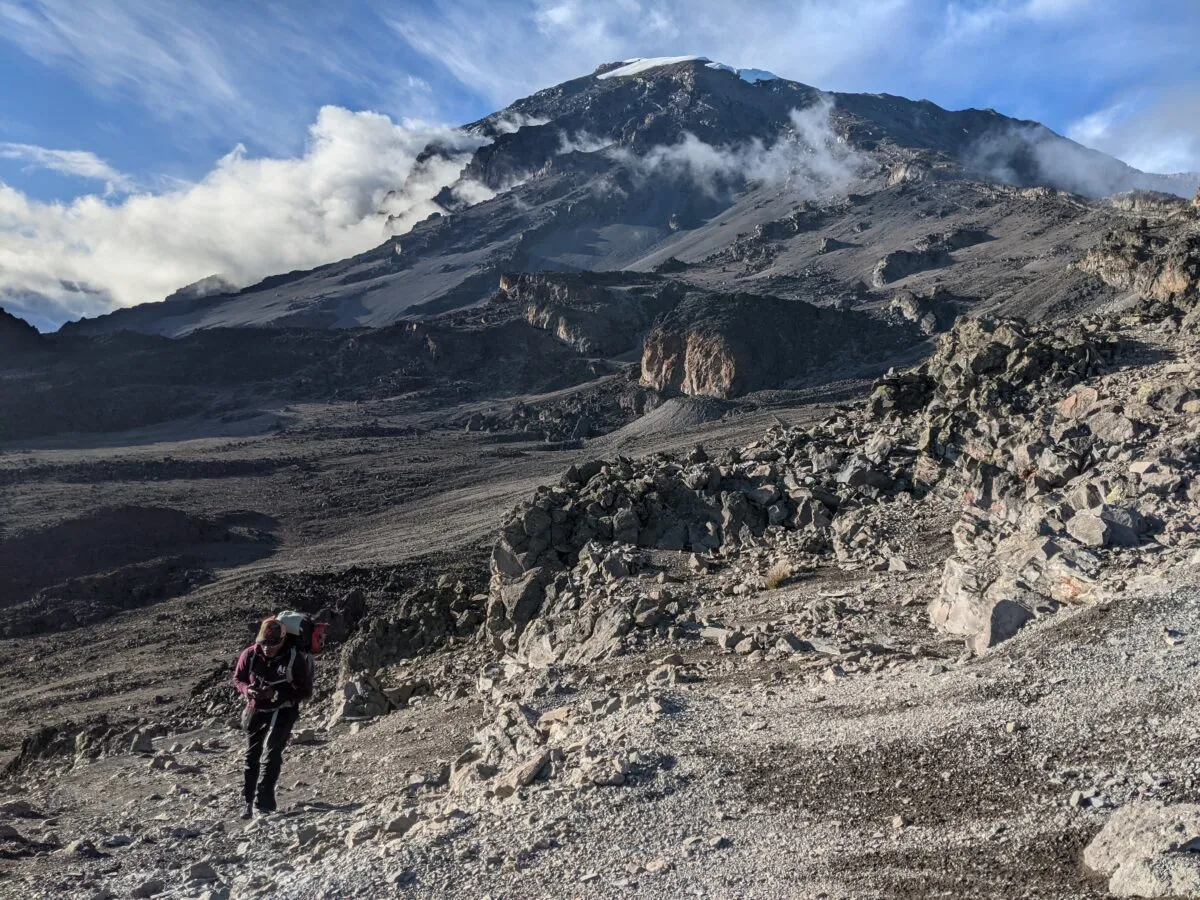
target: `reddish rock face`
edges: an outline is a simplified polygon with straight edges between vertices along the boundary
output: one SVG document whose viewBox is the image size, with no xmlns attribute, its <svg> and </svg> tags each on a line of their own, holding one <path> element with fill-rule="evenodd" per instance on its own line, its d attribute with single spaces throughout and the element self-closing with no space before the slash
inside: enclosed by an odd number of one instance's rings
<svg viewBox="0 0 1200 900">
<path fill-rule="evenodd" d="M 745 381 L 744 374 L 754 365 L 750 358 L 739 358 L 721 334 L 707 335 L 694 332 L 682 334 L 668 333 L 656 328 L 646 339 L 643 355 L 643 384 L 661 392 L 726 399 L 741 393 L 739 381 Z"/>
</svg>

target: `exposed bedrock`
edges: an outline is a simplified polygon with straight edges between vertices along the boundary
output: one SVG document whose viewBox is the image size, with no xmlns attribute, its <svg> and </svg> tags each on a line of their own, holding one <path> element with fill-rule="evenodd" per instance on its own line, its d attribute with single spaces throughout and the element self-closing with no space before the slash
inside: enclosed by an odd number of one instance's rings
<svg viewBox="0 0 1200 900">
<path fill-rule="evenodd" d="M 1119 289 L 1138 292 L 1148 302 L 1175 306 L 1184 315 L 1193 312 L 1200 297 L 1200 231 L 1194 228 L 1178 232 L 1152 227 L 1144 220 L 1136 226 L 1109 231 L 1099 244 L 1085 255 L 1077 264 L 1081 270 L 1096 275 L 1108 284 Z"/>
<path fill-rule="evenodd" d="M 917 340 L 915 330 L 894 327 L 861 313 L 819 308 L 804 302 L 740 293 L 690 296 L 657 322 L 645 339 L 642 361 L 642 384 L 664 393 L 729 398 L 763 389 L 781 387 L 798 380 L 830 380 L 849 368 L 885 358 Z"/>
<path fill-rule="evenodd" d="M 499 290 L 519 307 L 521 316 L 531 325 L 549 332 L 584 355 L 616 356 L 636 348 L 641 338 L 656 316 L 673 308 L 685 294 L 682 284 L 649 276 L 619 276 L 538 273 L 502 275 Z"/>
</svg>

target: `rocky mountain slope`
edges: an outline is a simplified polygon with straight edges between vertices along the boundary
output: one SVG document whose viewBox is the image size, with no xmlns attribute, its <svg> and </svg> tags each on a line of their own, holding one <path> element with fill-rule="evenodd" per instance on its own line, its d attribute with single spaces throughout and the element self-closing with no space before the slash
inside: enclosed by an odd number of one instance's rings
<svg viewBox="0 0 1200 900">
<path fill-rule="evenodd" d="M 939 229 L 976 228 L 1002 207 L 1011 226 L 972 253 L 1019 284 L 1030 276 L 1004 252 L 1011 239 L 1024 240 L 1013 213 L 1026 212 L 1041 223 L 1047 247 L 1081 248 L 1068 220 L 1084 215 L 1072 199 L 1052 195 L 973 191 L 972 180 L 1021 186 L 1041 185 L 1094 198 L 1136 188 L 1191 194 L 1200 183 L 1200 176 L 1152 177 L 1058 136 L 1041 126 L 982 110 L 946 111 L 929 102 L 889 96 L 828 93 L 780 78 L 750 80 L 696 58 L 630 69 L 608 67 L 525 98 L 464 129 L 485 141 L 437 198 L 445 210 L 362 255 L 313 270 L 274 276 L 234 294 L 193 292 L 67 326 L 67 332 L 95 334 L 122 328 L 175 336 L 200 328 L 254 326 L 339 328 L 373 326 L 477 305 L 490 296 L 505 272 L 645 270 L 673 257 L 698 266 L 694 276 L 711 288 L 769 293 L 747 277 L 798 279 L 825 268 L 821 248 L 855 249 L 829 271 L 840 282 L 870 281 L 877 263 L 888 254 L 907 251 L 920 233 L 896 233 L 895 225 L 933 217 Z M 434 160 L 459 153 L 437 145 L 428 148 L 410 178 L 424 177 Z M 920 269 L 946 268 L 956 259 L 929 253 Z M 403 204 L 407 188 L 399 185 L 384 206 Z"/>
<path fill-rule="evenodd" d="M 178 340 L 126 332 L 95 339 L 55 335 L 40 339 L 43 352 L 32 361 L 10 369 L 7 361 L 0 363 L 8 388 L 0 402 L 0 434 L 11 440 L 58 433 L 119 431 L 198 415 L 227 420 L 250 416 L 265 403 L 351 400 L 401 395 L 434 407 L 474 396 L 537 393 L 595 381 L 613 373 L 603 362 L 591 362 L 540 329 L 519 321 L 508 320 L 484 328 L 459 328 L 414 323 L 373 330 L 291 330 L 227 329 L 200 332 Z"/>
<path fill-rule="evenodd" d="M 424 392 L 429 401 L 467 395 L 509 396 L 594 381 L 604 400 L 590 401 L 589 431 L 601 420 L 615 426 L 679 393 L 726 398 L 874 375 L 921 353 L 921 340 L 946 328 L 959 315 L 997 314 L 1037 319 L 1118 308 L 1136 298 L 1138 285 L 1119 276 L 1144 249 L 1130 248 L 1114 276 L 1087 256 L 1108 253 L 1102 235 L 1129 233 L 1149 211 L 1169 229 L 1188 212 L 1186 200 L 1136 190 L 1099 202 L 1051 188 L 998 183 L 994 178 L 1054 180 L 1052 170 L 1013 163 L 1004 171 L 978 165 L 973 148 L 998 129 L 1027 128 L 991 113 L 952 113 L 894 98 L 836 96 L 780 80 L 747 80 L 696 60 L 608 78 L 604 71 L 543 92 L 468 127 L 493 142 L 481 147 L 443 198 L 447 210 L 373 251 L 313 272 L 279 275 L 238 294 L 223 293 L 220 279 L 208 279 L 167 299 L 63 329 L 41 367 L 22 374 L 0 404 L 0 417 L 13 437 L 143 426 L 186 415 L 237 415 L 277 399 L 375 398 L 398 392 Z M 467 183 L 498 190 L 530 166 L 535 171 L 484 202 L 464 206 Z M 641 388 L 614 391 L 599 384 L 615 373 L 634 379 Z M 580 419 L 547 429 L 554 439 L 571 438 Z M 405 316 L 417 316 L 421 325 L 381 327 Z M 309 351 L 337 365 L 306 362 Z M 261 341 L 249 326 L 275 332 Z M 174 345 L 154 338 L 190 336 Z"/>
</svg>

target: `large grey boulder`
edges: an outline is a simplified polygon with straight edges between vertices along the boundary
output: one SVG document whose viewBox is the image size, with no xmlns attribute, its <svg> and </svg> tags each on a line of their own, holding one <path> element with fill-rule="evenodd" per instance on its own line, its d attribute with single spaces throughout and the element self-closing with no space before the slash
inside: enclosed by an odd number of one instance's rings
<svg viewBox="0 0 1200 900">
<path fill-rule="evenodd" d="M 1078 512 L 1067 521 L 1066 528 L 1069 535 L 1085 547 L 1099 548 L 1112 546 L 1125 547 L 1137 547 L 1141 542 L 1142 518 L 1136 510 L 1114 507 L 1102 506 L 1098 508 Z"/>
<path fill-rule="evenodd" d="M 939 631 L 962 636 L 972 652 L 979 654 L 1015 635 L 1019 629 L 1035 617 L 1035 608 L 1040 597 L 1021 587 L 1013 578 L 992 579 L 977 565 L 953 556 L 945 562 L 940 592 L 929 605 L 930 620 Z"/>
<path fill-rule="evenodd" d="M 330 726 L 345 721 L 353 721 L 372 718 L 385 715 L 394 707 L 376 680 L 365 672 L 357 678 L 347 681 L 339 687 L 332 699 L 331 713 L 328 722 Z"/>
<path fill-rule="evenodd" d="M 546 569 L 539 567 L 529 571 L 519 578 L 503 584 L 499 589 L 499 605 L 503 612 L 501 620 L 508 627 L 515 628 L 519 633 L 538 611 L 542 602 L 546 585 L 552 573 Z M 494 621 L 495 613 L 490 613 L 489 620 Z M 501 630 L 500 626 L 489 626 L 496 630 Z"/>
<path fill-rule="evenodd" d="M 892 485 L 892 479 L 888 474 L 874 469 L 869 460 L 864 457 L 855 455 L 849 458 L 835 477 L 837 482 L 851 488 L 865 486 L 888 490 Z"/>
<path fill-rule="evenodd" d="M 1138 430 L 1138 424 L 1120 413 L 1112 410 L 1103 410 L 1088 417 L 1087 424 L 1092 434 L 1097 438 L 1109 444 L 1127 444 L 1136 437 Z"/>
<path fill-rule="evenodd" d="M 1117 810 L 1085 850 L 1082 860 L 1088 869 L 1109 879 L 1108 888 L 1110 894 L 1117 897 L 1161 898 L 1200 897 L 1200 804 L 1159 805 L 1152 803 L 1134 803 Z"/>
<path fill-rule="evenodd" d="M 1014 636 L 1024 625 L 1035 617 L 1031 610 L 1016 599 L 1002 597 L 992 600 L 982 627 L 968 639 L 968 646 L 974 653 L 979 654 L 996 645 Z"/>
<path fill-rule="evenodd" d="M 976 567 L 958 557 L 951 557 L 945 561 L 940 591 L 930 604 L 929 612 L 932 623 L 939 631 L 964 636 L 974 634 L 982 628 L 989 611 L 983 595 L 990 582 Z"/>
<path fill-rule="evenodd" d="M 877 288 L 881 288 L 890 283 L 901 279 L 915 273 L 940 266 L 949 260 L 947 253 L 939 247 L 921 250 L 909 250 L 903 249 L 890 252 L 878 261 L 872 272 L 872 285 Z"/>
</svg>

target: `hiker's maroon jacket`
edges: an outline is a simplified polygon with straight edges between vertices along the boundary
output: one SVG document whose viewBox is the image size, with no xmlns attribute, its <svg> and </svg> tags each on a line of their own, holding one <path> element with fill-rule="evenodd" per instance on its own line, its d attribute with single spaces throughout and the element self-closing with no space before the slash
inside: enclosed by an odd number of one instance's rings
<svg viewBox="0 0 1200 900">
<path fill-rule="evenodd" d="M 233 681 L 240 694 L 246 696 L 249 690 L 273 688 L 276 693 L 274 699 L 269 702 L 261 698 L 251 701 L 256 710 L 272 710 L 289 706 L 298 706 L 300 702 L 311 698 L 313 690 L 313 664 L 311 655 L 298 652 L 291 648 L 286 647 L 273 657 L 268 657 L 256 642 L 242 652 L 236 664 Z"/>
</svg>

